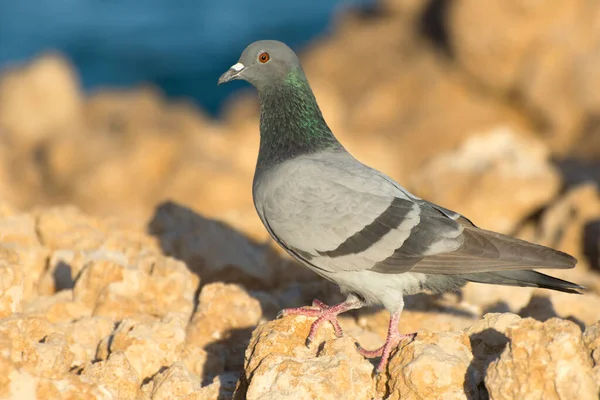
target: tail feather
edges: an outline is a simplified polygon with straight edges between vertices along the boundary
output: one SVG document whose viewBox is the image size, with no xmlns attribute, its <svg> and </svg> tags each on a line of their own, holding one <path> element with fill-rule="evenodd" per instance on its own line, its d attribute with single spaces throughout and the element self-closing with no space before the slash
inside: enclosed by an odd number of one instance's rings
<svg viewBox="0 0 600 400">
<path fill-rule="evenodd" d="M 461 274 L 460 276 L 468 281 L 481 283 L 511 286 L 534 287 L 554 290 L 569 293 L 580 294 L 579 290 L 585 290 L 586 288 L 582 286 L 532 270 L 513 270 L 509 271 L 503 271 L 487 272 L 467 274 Z"/>
</svg>

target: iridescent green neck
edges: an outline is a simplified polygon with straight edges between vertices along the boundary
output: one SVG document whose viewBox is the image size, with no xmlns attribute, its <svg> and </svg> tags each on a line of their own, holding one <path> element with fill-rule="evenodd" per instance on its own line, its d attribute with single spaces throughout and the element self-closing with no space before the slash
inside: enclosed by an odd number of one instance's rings
<svg viewBox="0 0 600 400">
<path fill-rule="evenodd" d="M 299 67 L 290 71 L 282 80 L 266 87 L 259 91 L 261 106 L 260 129 L 261 136 L 258 162 L 259 166 L 272 165 L 301 155 L 333 148 L 342 148 L 327 125 L 318 106 L 316 100 L 303 71 Z"/>
</svg>

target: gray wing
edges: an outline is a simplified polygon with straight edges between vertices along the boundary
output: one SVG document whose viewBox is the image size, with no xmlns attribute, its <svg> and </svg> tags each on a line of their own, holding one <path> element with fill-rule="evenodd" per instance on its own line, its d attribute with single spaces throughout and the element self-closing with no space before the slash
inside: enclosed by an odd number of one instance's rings
<svg viewBox="0 0 600 400">
<path fill-rule="evenodd" d="M 571 268 L 575 262 L 573 258 L 561 252 L 477 228 L 461 215 L 412 196 L 384 175 L 361 164 L 348 155 L 304 157 L 282 165 L 273 175 L 267 176 L 257 192 L 257 208 L 271 235 L 293 255 L 318 269 L 328 271 L 370 270 L 382 273 L 400 273 L 408 271 L 435 274 L 458 274 L 539 268 Z"/>
</svg>

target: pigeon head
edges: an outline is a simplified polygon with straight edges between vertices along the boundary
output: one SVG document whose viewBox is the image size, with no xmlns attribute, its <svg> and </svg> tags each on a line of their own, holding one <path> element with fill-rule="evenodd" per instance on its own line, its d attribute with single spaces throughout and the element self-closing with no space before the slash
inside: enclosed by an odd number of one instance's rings
<svg viewBox="0 0 600 400">
<path fill-rule="evenodd" d="M 288 77 L 291 71 L 300 69 L 300 63 L 295 53 L 285 44 L 281 42 L 272 40 L 262 40 L 253 43 L 246 47 L 236 64 L 220 76 L 218 84 L 226 83 L 235 80 L 244 80 L 250 83 L 260 91 L 268 86 L 282 82 Z"/>
</svg>

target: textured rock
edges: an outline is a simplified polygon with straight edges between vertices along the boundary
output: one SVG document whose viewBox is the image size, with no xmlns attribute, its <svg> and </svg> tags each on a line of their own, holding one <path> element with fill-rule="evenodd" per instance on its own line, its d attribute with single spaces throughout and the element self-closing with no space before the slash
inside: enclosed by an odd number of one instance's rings
<svg viewBox="0 0 600 400">
<path fill-rule="evenodd" d="M 2 243 L 2 247 L 9 249 L 16 253 L 18 258 L 18 268 L 22 277 L 22 300 L 25 303 L 33 299 L 39 294 L 38 287 L 40 279 L 46 268 L 49 251 L 41 245 L 36 230 L 36 222 L 33 216 L 28 214 L 21 214 L 14 212 L 6 212 L 0 219 L 0 243 Z M 7 277 L 0 279 L 6 285 L 12 280 Z"/>
<path fill-rule="evenodd" d="M 0 318 L 2 318 L 21 311 L 24 285 L 22 268 L 20 264 L 18 254 L 0 246 Z"/>
<path fill-rule="evenodd" d="M 52 333 L 36 343 L 29 343 L 23 350 L 20 356 L 23 367 L 30 373 L 37 376 L 54 379 L 61 378 L 66 375 L 72 365 L 73 355 L 69 348 L 67 341 L 62 333 Z"/>
<path fill-rule="evenodd" d="M 109 351 L 113 353 L 119 351 L 123 352 L 134 369 L 139 379 L 142 380 L 151 377 L 163 367 L 167 367 L 177 360 L 184 347 L 186 318 L 179 314 L 171 314 L 159 320 L 146 317 L 144 321 L 128 318 L 121 321 L 110 342 Z"/>
<path fill-rule="evenodd" d="M 81 367 L 91 362 L 95 359 L 98 345 L 102 339 L 109 336 L 112 332 L 114 328 L 114 322 L 107 318 L 103 317 L 84 317 L 70 323 L 62 323 L 59 327 L 64 333 L 70 350 L 73 354 L 73 359 L 71 367 Z"/>
<path fill-rule="evenodd" d="M 507 328 L 505 334 L 509 342 L 499 358 L 490 363 L 485 379 L 485 385 L 492 399 L 534 398 L 545 399 L 597 399 L 599 389 L 592 370 L 592 360 L 585 350 L 580 328 L 572 322 L 556 319 L 551 319 L 544 323 L 529 319 L 524 319 L 519 323 Z"/>
<path fill-rule="evenodd" d="M 455 399 L 472 398 L 477 391 L 475 377 L 468 370 L 473 358 L 468 337 L 463 333 L 445 333 L 435 334 L 425 331 L 419 331 L 414 341 L 401 347 L 393 354 L 387 367 L 386 376 L 378 384 L 379 391 L 387 394 L 387 399 Z"/>
<path fill-rule="evenodd" d="M 135 268 L 122 267 L 122 279 L 109 283 L 98 297 L 94 311 L 94 315 L 102 315 L 118 319 L 142 313 L 146 313 L 161 317 L 171 313 L 178 313 L 189 317 L 194 307 L 194 298 L 199 282 L 198 276 L 189 271 L 184 263 L 170 258 L 150 256 L 134 259 Z M 99 274 L 106 274 L 102 269 Z"/>
<path fill-rule="evenodd" d="M 552 199 L 558 191 L 560 183 L 558 175 L 548 161 L 549 154 L 545 146 L 537 140 L 526 138 L 509 128 L 497 128 L 483 134 L 471 137 L 455 151 L 440 155 L 432 160 L 411 178 L 411 186 L 419 196 L 466 215 L 477 225 L 489 230 L 510 233 L 520 221 Z"/>
<path fill-rule="evenodd" d="M 187 369 L 196 376 L 201 378 L 204 383 L 211 378 L 222 375 L 225 370 L 225 355 L 222 348 L 216 349 L 210 349 L 210 352 L 195 344 L 191 343 L 186 343 L 181 355 L 180 360 Z"/>
<path fill-rule="evenodd" d="M 229 281 L 234 277 L 235 281 L 251 287 L 272 287 L 280 278 L 279 259 L 271 249 L 265 246 L 260 246 L 221 222 L 208 219 L 200 216 L 185 208 L 173 203 L 167 203 L 160 206 L 150 224 L 150 231 L 159 237 L 164 251 L 168 254 L 185 261 L 189 268 L 196 272 L 206 281 L 222 280 Z M 234 247 L 236 251 L 229 251 Z"/>
<path fill-rule="evenodd" d="M 593 362 L 593 371 L 596 384 L 600 386 L 600 323 L 596 323 L 586 328 L 585 332 L 583 337 L 585 346 L 592 358 Z"/>
<path fill-rule="evenodd" d="M 245 369 L 237 388 L 235 398 L 259 399 L 268 398 L 332 398 L 371 399 L 374 394 L 374 385 L 371 375 L 374 367 L 356 352 L 352 338 L 333 339 L 332 327 L 323 326 L 311 348 L 307 348 L 304 344 L 312 320 L 304 317 L 287 317 L 260 325 L 253 334 L 251 341 L 246 352 Z M 325 344 L 319 346 L 325 338 Z"/>
<path fill-rule="evenodd" d="M 129 362 L 124 353 L 118 351 L 111 354 L 106 361 L 100 361 L 92 364 L 85 367 L 81 373 L 82 380 L 86 382 L 91 382 L 106 389 L 114 399 L 125 400 L 138 398 L 140 394 L 139 382 L 140 381 L 136 372 Z"/>
<path fill-rule="evenodd" d="M 190 400 L 195 399 L 203 399 L 204 397 L 201 391 L 200 381 L 181 363 L 174 363 L 164 371 L 156 374 L 150 384 L 145 386 L 144 391 L 148 399 L 157 400 L 180 399 Z"/>
<path fill-rule="evenodd" d="M 262 316 L 261 304 L 258 299 L 254 298 L 240 286 L 233 284 L 214 283 L 204 286 L 200 294 L 198 307 L 187 328 L 187 343 L 209 349 L 213 353 L 218 353 L 225 361 L 226 367 L 236 369 L 241 368 L 243 360 L 243 354 L 252 331 L 261 320 Z"/>
<path fill-rule="evenodd" d="M 410 297 L 399 326 L 402 332 L 419 331 L 418 340 L 395 351 L 389 370 L 378 380 L 371 377 L 372 365 L 353 350 L 354 339 L 369 349 L 382 344 L 390 314 L 377 308 L 350 312 L 339 318 L 347 338 L 334 340 L 330 326 L 324 326 L 313 348 L 302 345 L 312 319 L 290 318 L 269 322 L 281 308 L 307 305 L 316 297 L 332 305 L 342 299 L 337 288 L 273 250 L 251 200 L 251 183 L 259 141 L 257 96 L 242 95 L 226 106 L 221 121 L 211 120 L 190 104 L 169 100 L 154 89 L 108 90 L 85 96 L 69 63 L 53 55 L 0 74 L 0 354 L 0 397 L 23 399 L 185 398 L 230 399 L 241 374 L 237 397 L 424 398 L 585 398 L 600 383 L 597 318 L 600 287 L 600 200 L 593 184 L 572 188 L 571 183 L 597 179 L 598 131 L 600 66 L 599 26 L 600 6 L 594 1 L 455 0 L 451 1 L 383 0 L 369 11 L 345 11 L 335 19 L 331 32 L 300 55 L 328 123 L 347 148 L 363 162 L 378 168 L 427 199 L 466 214 L 479 226 L 500 230 L 571 253 L 579 259 L 577 269 L 550 273 L 587 286 L 591 293 L 580 296 L 523 288 L 469 285 L 458 294 Z M 579 167 L 580 160 L 560 161 L 562 157 L 585 157 L 592 167 Z M 480 316 L 489 311 L 511 311 L 540 322 L 505 313 Z M 571 320 L 585 330 L 584 338 L 571 324 L 555 317 Z M 558 158 L 563 182 L 553 164 Z M 568 192 L 556 196 L 563 183 Z"/>
</svg>

